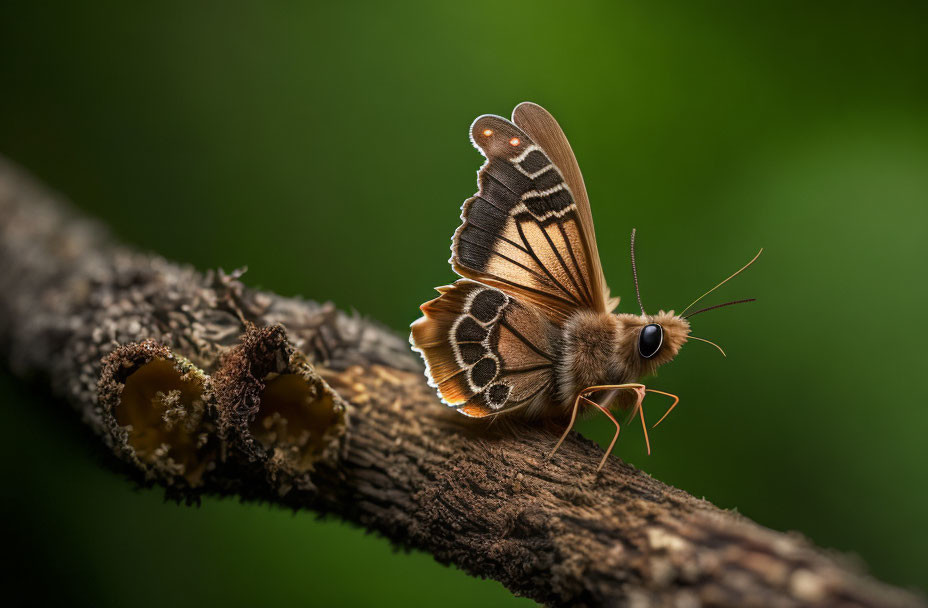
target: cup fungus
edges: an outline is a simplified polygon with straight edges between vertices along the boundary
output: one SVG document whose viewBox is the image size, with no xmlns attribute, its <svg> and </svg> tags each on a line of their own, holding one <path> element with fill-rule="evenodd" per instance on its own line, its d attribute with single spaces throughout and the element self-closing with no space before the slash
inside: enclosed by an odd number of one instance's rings
<svg viewBox="0 0 928 608">
<path fill-rule="evenodd" d="M 177 356 L 164 346 L 153 340 L 121 346 L 105 360 L 99 387 L 100 398 L 105 423 L 113 440 L 124 457 L 141 468 L 147 478 L 160 478 L 172 485 L 184 485 L 195 488 L 203 484 L 204 474 L 216 467 L 215 426 L 208 416 L 205 392 L 209 381 L 206 374 L 184 358 Z"/>
<path fill-rule="evenodd" d="M 302 373 L 285 373 L 277 375 L 271 374 L 265 378 L 265 387 L 261 394 L 261 408 L 250 425 L 250 431 L 257 441 L 267 450 L 276 452 L 278 458 L 285 459 L 295 472 L 307 472 L 312 470 L 312 464 L 319 458 L 331 439 L 330 430 L 338 424 L 341 410 L 336 404 L 331 392 L 319 391 L 317 386 Z"/>
<path fill-rule="evenodd" d="M 311 490 L 310 474 L 320 461 L 334 462 L 338 457 L 346 427 L 347 409 L 341 397 L 324 382 L 302 353 L 290 346 L 282 326 L 251 328 L 243 335 L 242 342 L 225 357 L 222 367 L 213 376 L 213 388 L 216 396 L 223 437 L 229 442 L 232 457 L 243 456 L 252 462 L 261 462 L 267 480 L 281 495 L 286 494 L 294 487 L 301 490 Z"/>
</svg>

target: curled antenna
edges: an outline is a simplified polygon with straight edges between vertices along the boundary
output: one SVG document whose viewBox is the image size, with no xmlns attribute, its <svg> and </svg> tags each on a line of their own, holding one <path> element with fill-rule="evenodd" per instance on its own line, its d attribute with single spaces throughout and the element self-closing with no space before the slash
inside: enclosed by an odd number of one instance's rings
<svg viewBox="0 0 928 608">
<path fill-rule="evenodd" d="M 687 319 L 698 314 L 714 309 L 728 306 L 738 304 L 756 301 L 756 298 L 748 298 L 750 299 L 745 299 L 733 301 L 715 305 L 698 310 L 682 317 L 683 318 Z"/>
<path fill-rule="evenodd" d="M 683 316 L 685 312 L 691 308 L 705 297 L 739 274 L 746 269 L 756 261 L 763 251 L 762 247 L 754 257 L 754 258 L 737 271 L 695 300 L 684 309 L 679 316 Z"/>
<path fill-rule="evenodd" d="M 635 243 L 636 229 L 633 229 L 631 235 L 631 243 L 630 247 L 631 251 L 631 261 L 636 292 L 637 300 L 643 316 L 646 315 L 643 306 L 640 294 L 637 272 L 635 250 Z"/>
</svg>

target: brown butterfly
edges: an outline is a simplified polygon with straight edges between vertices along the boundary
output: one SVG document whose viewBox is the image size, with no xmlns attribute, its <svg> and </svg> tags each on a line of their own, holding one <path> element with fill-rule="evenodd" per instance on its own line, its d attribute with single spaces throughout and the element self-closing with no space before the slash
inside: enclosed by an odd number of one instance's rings
<svg viewBox="0 0 928 608">
<path fill-rule="evenodd" d="M 494 114 L 477 117 L 470 129 L 471 142 L 487 159 L 478 174 L 479 191 L 462 205 L 462 224 L 452 237 L 452 269 L 463 278 L 438 290 L 441 296 L 420 306 L 424 315 L 411 325 L 411 344 L 425 358 L 427 378 L 444 402 L 467 416 L 482 418 L 502 414 L 532 417 L 570 416 L 570 423 L 552 452 L 556 451 L 572 427 L 581 405 L 597 407 L 616 424 L 616 433 L 599 467 L 604 464 L 622 428 L 608 409 L 612 402 L 640 417 L 647 438 L 642 402 L 646 392 L 662 393 L 675 399 L 664 418 L 680 400 L 676 396 L 646 387 L 637 381 L 673 359 L 687 339 L 705 340 L 691 336 L 688 318 L 703 311 L 749 300 L 721 304 L 685 315 L 661 311 L 654 315 L 614 313 L 619 298 L 610 298 L 599 258 L 589 200 L 580 170 L 568 141 L 555 119 L 543 107 L 527 102 L 515 107 L 511 122 Z M 641 301 L 635 264 L 633 230 L 631 246 L 633 274 L 639 306 Z M 695 301 L 685 311 L 754 262 L 756 258 Z"/>
</svg>

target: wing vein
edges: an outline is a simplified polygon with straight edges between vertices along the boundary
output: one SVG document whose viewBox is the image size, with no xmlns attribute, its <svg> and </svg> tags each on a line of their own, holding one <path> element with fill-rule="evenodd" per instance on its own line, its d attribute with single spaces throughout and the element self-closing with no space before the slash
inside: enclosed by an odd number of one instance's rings
<svg viewBox="0 0 928 608">
<path fill-rule="evenodd" d="M 520 237 L 523 242 L 528 249 L 529 254 L 535 262 L 549 278 L 553 283 L 557 287 L 574 302 L 578 306 L 582 305 L 578 298 L 558 281 L 542 262 L 529 244 L 525 236 L 521 223 L 516 222 L 516 227 Z M 544 233 L 544 228 L 539 227 Z"/>
<path fill-rule="evenodd" d="M 519 404 L 523 404 L 535 398 L 538 394 L 547 389 L 551 386 L 551 381 L 549 380 L 544 383 L 534 392 L 530 394 L 530 395 L 519 401 Z"/>
<path fill-rule="evenodd" d="M 553 367 L 553 363 L 548 363 L 546 364 L 541 364 L 533 366 L 526 367 L 513 369 L 508 369 L 504 370 L 502 375 L 506 376 L 509 375 L 528 373 L 545 369 L 549 369 Z"/>
<path fill-rule="evenodd" d="M 538 394 L 547 389 L 551 386 L 551 381 L 549 380 L 539 386 L 539 388 L 528 396 L 511 406 L 495 411 L 494 411 L 482 417 L 485 418 L 494 418 L 501 415 L 508 414 L 527 406 L 532 400 L 536 398 Z M 463 406 L 456 406 L 459 411 Z"/>
<path fill-rule="evenodd" d="M 525 344 L 536 353 L 554 363 L 554 358 L 537 347 L 534 343 L 512 327 L 505 319 L 500 319 L 499 324 L 506 329 Z"/>
<path fill-rule="evenodd" d="M 575 253 L 572 246 L 568 246 L 568 252 L 570 255 L 573 264 L 576 269 L 579 276 L 582 281 L 583 277 L 581 268 L 577 261 Z M 557 225 L 566 244 L 571 242 L 569 240 L 563 225 L 560 221 Z"/>
<path fill-rule="evenodd" d="M 473 221 L 472 219 L 468 219 L 467 224 L 475 228 L 488 234 L 497 239 L 502 240 L 522 251 L 525 253 L 530 253 L 524 247 L 502 235 L 497 232 L 494 232 L 481 226 Z"/>
<path fill-rule="evenodd" d="M 513 190 L 505 183 L 494 176 L 486 170 L 489 166 L 492 161 L 488 161 L 486 165 L 483 169 L 481 173 L 480 177 L 484 178 L 491 179 L 496 183 L 507 190 L 515 196 L 521 200 L 521 194 Z M 481 184 L 480 192 L 482 193 L 484 189 L 483 189 Z"/>
<path fill-rule="evenodd" d="M 473 196 L 472 200 L 478 199 L 485 202 L 498 211 L 504 215 L 508 215 L 508 211 L 502 208 L 495 203 L 490 199 L 483 196 L 483 190 L 482 188 Z"/>
<path fill-rule="evenodd" d="M 517 283 L 513 281 L 485 273 L 482 273 L 484 278 L 480 279 L 485 282 L 488 280 L 509 286 L 515 289 L 535 294 L 542 299 L 552 299 L 557 300 L 569 306 L 574 306 L 574 303 L 564 298 L 552 293 Z M 538 305 L 538 300 L 533 300 L 534 304 Z"/>
<path fill-rule="evenodd" d="M 460 241 L 473 246 L 487 250 L 493 255 L 495 255 L 517 266 L 530 273 L 543 283 L 545 281 L 545 277 L 541 274 L 513 259 L 493 249 L 480 244 L 479 243 L 461 238 Z"/>
<path fill-rule="evenodd" d="M 545 228 L 542 227 L 541 229 L 549 245 L 577 292 L 578 296 L 586 298 L 585 290 L 581 289 L 571 270 L 567 266 L 559 251 Z M 570 243 L 565 238 L 565 244 L 570 249 Z M 559 221 L 557 226 L 560 226 Z"/>
</svg>

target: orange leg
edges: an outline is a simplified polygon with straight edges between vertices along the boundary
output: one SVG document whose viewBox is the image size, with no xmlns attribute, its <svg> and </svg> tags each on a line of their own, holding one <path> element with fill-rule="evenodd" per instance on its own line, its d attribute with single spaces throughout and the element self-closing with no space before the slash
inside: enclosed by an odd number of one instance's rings
<svg viewBox="0 0 928 608">
<path fill-rule="evenodd" d="M 546 459 L 550 459 L 555 454 L 566 438 L 575 423 L 581 398 L 586 394 L 587 390 L 586 389 L 578 394 L 575 400 L 570 421 L 565 431 Z"/>
<path fill-rule="evenodd" d="M 674 399 L 674 401 L 659 421 L 652 426 L 652 429 L 659 425 L 670 413 L 676 406 L 680 400 L 678 396 L 665 392 L 653 389 L 647 389 L 648 392 L 652 392 L 668 396 Z"/>
<path fill-rule="evenodd" d="M 618 422 L 606 407 L 584 397 L 584 400 L 600 409 L 616 426 L 616 432 L 610 444 L 596 470 L 598 472 L 602 469 L 612 451 L 620 433 L 620 426 Z M 639 405 L 643 394 L 639 392 Z M 635 389 L 636 391 L 641 391 L 641 389 Z"/>
<path fill-rule="evenodd" d="M 643 404 L 640 400 L 638 405 L 639 414 L 642 425 L 642 427 L 646 442 L 647 454 L 650 455 L 651 451 L 648 433 L 644 415 L 643 410 Z"/>
<path fill-rule="evenodd" d="M 640 398 L 629 419 L 633 418 L 636 413 L 640 416 L 642 427 L 646 442 L 647 452 L 649 456 L 651 453 L 649 438 L 643 411 L 643 402 Z M 652 392 L 672 397 L 674 401 L 659 421 L 652 426 L 652 430 L 654 428 L 664 420 L 679 402 L 679 397 L 672 394 L 654 389 L 645 389 L 645 392 Z"/>
<path fill-rule="evenodd" d="M 639 398 L 628 420 L 629 421 L 634 418 L 636 414 L 640 416 L 641 421 L 646 443 L 647 452 L 649 456 L 651 453 L 649 438 L 643 412 L 643 401 L 644 393 L 654 389 L 646 389 L 639 393 Z"/>
<path fill-rule="evenodd" d="M 580 403 L 583 400 L 595 406 L 608 416 L 616 426 L 616 433 L 606 453 L 597 470 L 598 471 L 603 467 L 617 440 L 620 430 L 620 426 L 607 408 L 585 397 L 598 391 L 628 388 L 636 391 L 639 395 L 638 402 L 639 407 L 644 396 L 645 386 L 639 383 L 630 383 L 619 385 L 600 385 L 588 387 L 578 393 L 573 407 L 570 421 L 565 431 L 551 452 L 548 456 L 549 459 L 554 455 L 568 435 L 575 423 Z"/>
</svg>

